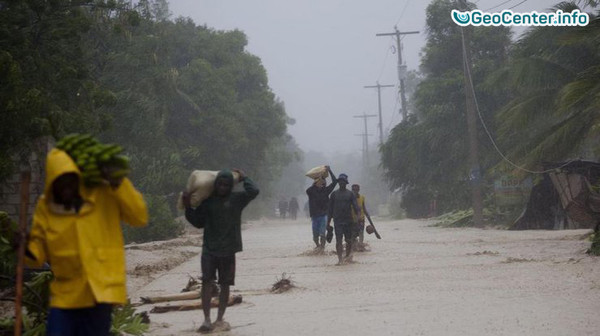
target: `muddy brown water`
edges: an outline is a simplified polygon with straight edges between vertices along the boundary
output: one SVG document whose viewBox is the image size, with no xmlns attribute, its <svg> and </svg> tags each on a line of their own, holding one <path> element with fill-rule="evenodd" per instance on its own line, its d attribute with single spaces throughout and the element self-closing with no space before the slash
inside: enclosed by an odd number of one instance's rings
<svg viewBox="0 0 600 336">
<path fill-rule="evenodd" d="M 580 238 L 587 230 L 561 231 L 505 231 L 462 228 L 452 229 L 429 227 L 430 222 L 409 220 L 377 222 L 382 241 L 369 234 L 365 237 L 372 251 L 355 254 L 354 263 L 335 267 L 334 245 L 328 244 L 324 254 L 310 255 L 313 247 L 310 223 L 305 218 L 294 221 L 258 221 L 247 224 L 243 233 L 244 251 L 238 254 L 236 282 L 233 294 L 243 294 L 243 304 L 228 308 L 225 317 L 233 329 L 221 335 L 459 335 L 600 335 L 600 259 L 584 255 L 589 242 Z M 152 296 L 178 293 L 186 284 L 190 275 L 199 276 L 200 257 L 196 255 L 166 272 L 158 272 L 141 282 L 134 274 L 129 275 L 131 299 L 135 302 L 142 296 Z M 149 315 L 152 321 L 150 335 L 193 335 L 204 319 L 200 310 Z M 290 277 L 298 287 L 281 294 L 273 294 L 268 291 L 283 273 Z M 166 252 L 159 249 L 150 252 L 157 258 Z M 153 305 L 143 305 L 138 310 L 149 311 Z M 217 312 L 213 308 L 213 321 Z"/>
</svg>

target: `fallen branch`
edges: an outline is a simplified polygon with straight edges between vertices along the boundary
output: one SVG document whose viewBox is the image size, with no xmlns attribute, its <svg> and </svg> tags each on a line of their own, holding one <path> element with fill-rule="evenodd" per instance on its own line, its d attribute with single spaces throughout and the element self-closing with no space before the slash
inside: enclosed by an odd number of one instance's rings
<svg viewBox="0 0 600 336">
<path fill-rule="evenodd" d="M 294 283 L 293 282 L 290 277 L 286 277 L 286 273 L 283 273 L 281 279 L 277 279 L 276 283 L 272 285 L 271 292 L 277 294 L 285 292 L 295 287 Z"/>
<path fill-rule="evenodd" d="M 195 278 L 188 274 L 189 277 L 188 282 L 185 288 L 181 290 L 182 294 L 184 292 L 198 291 L 201 290 L 201 282 L 199 281 Z"/>
<path fill-rule="evenodd" d="M 193 300 L 201 298 L 201 291 L 190 291 L 185 293 L 153 297 L 142 297 L 140 298 L 143 304 L 150 304 L 157 303 L 174 301 Z"/>
<path fill-rule="evenodd" d="M 177 305 L 161 306 L 157 306 L 152 309 L 149 313 L 164 313 L 176 311 L 182 311 L 197 310 L 202 309 L 202 302 L 198 302 L 200 303 L 188 304 Z M 242 303 L 242 295 L 235 295 L 230 297 L 227 305 L 231 306 Z M 219 306 L 219 301 L 216 297 L 211 300 L 211 307 L 215 308 Z"/>
<path fill-rule="evenodd" d="M 182 293 L 162 296 L 150 297 L 141 297 L 142 304 L 150 304 L 155 303 L 175 301 L 192 300 L 198 299 L 202 297 L 202 286 L 201 288 L 193 290 L 185 291 Z M 210 285 L 212 288 L 212 297 L 218 297 L 220 292 L 219 288 L 214 282 Z M 193 278 L 191 276 L 188 282 L 188 286 L 192 282 Z M 198 288 L 195 284 L 194 288 Z"/>
</svg>

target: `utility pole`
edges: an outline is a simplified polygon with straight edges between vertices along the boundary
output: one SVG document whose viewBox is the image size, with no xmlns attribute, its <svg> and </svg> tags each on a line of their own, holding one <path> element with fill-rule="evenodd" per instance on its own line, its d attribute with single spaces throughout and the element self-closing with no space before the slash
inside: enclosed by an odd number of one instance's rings
<svg viewBox="0 0 600 336">
<path fill-rule="evenodd" d="M 375 86 L 364 86 L 364 88 L 377 88 L 378 98 L 378 103 L 379 121 L 379 125 L 380 145 L 384 144 L 383 143 L 383 134 L 382 119 L 381 98 L 381 88 L 384 87 L 393 87 L 396 85 L 380 85 L 378 81 L 377 81 Z"/>
<path fill-rule="evenodd" d="M 402 106 L 401 107 L 402 112 L 403 120 L 406 120 L 408 114 L 405 90 L 405 85 L 404 81 L 406 77 L 407 67 L 403 64 L 402 55 L 402 50 L 401 35 L 416 34 L 420 31 L 416 31 L 400 32 L 397 28 L 397 26 L 394 26 L 395 32 L 391 33 L 380 33 L 375 36 L 396 36 L 397 47 L 398 61 L 398 76 L 400 84 L 400 89 Z"/>
<path fill-rule="evenodd" d="M 368 132 L 368 121 L 367 119 L 372 117 L 376 117 L 378 116 L 373 114 L 369 115 L 365 114 L 367 113 L 363 113 L 363 115 L 355 115 L 354 118 L 362 118 L 364 122 L 364 132 L 363 134 L 359 134 L 356 136 L 363 136 L 363 161 L 365 165 L 365 168 L 368 164 L 368 136 L 372 136 Z"/>
<path fill-rule="evenodd" d="M 463 64 L 465 83 L 466 111 L 469 142 L 469 152 L 470 178 L 472 186 L 472 191 L 473 221 L 475 226 L 482 226 L 483 222 L 483 205 L 481 191 L 481 173 L 478 158 L 477 126 L 476 107 L 471 72 L 472 72 L 471 55 L 469 48 L 470 42 L 470 31 L 469 27 L 460 27 L 462 38 Z M 459 8 L 462 12 L 467 10 L 466 0 L 458 0 Z"/>
</svg>

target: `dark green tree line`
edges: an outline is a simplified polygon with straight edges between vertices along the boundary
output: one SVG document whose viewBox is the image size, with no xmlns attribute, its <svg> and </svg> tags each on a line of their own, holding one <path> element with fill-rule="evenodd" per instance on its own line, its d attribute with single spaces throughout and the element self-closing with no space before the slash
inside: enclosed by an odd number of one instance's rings
<svg viewBox="0 0 600 336">
<path fill-rule="evenodd" d="M 462 44 L 460 27 L 453 23 L 450 16 L 451 10 L 455 8 L 455 2 L 447 0 L 435 0 L 427 7 L 427 25 L 428 39 L 423 51 L 421 66 L 421 72 L 424 77 L 418 86 L 412 98 L 414 105 L 414 113 L 393 129 L 388 140 L 382 147 L 382 164 L 393 188 L 402 188 L 405 192 L 405 205 L 414 204 L 409 212 L 410 216 L 423 216 L 428 214 L 430 200 L 437 199 L 441 211 L 469 206 L 468 166 L 467 162 L 468 152 L 464 88 Z M 493 113 L 499 108 L 502 101 L 502 95 L 496 94 L 481 84 L 482 79 L 506 62 L 510 43 L 510 30 L 505 27 L 479 27 L 472 31 L 470 44 L 473 66 L 473 79 L 482 115 L 493 127 Z M 497 161 L 482 132 L 479 137 L 481 145 L 482 165 L 486 168 Z"/>
<path fill-rule="evenodd" d="M 540 169 L 543 162 L 565 160 L 578 157 L 597 159 L 599 153 L 597 148 L 599 121 L 598 79 L 600 62 L 598 45 L 600 24 L 597 15 L 590 13 L 590 24 L 584 27 L 532 27 L 515 42 L 511 42 L 509 29 L 500 27 L 473 27 L 470 48 L 472 54 L 473 80 L 478 103 L 483 119 L 502 153 L 518 165 L 531 169 Z M 460 28 L 450 20 L 450 11 L 455 8 L 455 3 L 447 0 L 435 0 L 427 9 L 428 40 L 423 52 L 421 71 L 425 77 L 413 95 L 414 113 L 393 130 L 388 141 L 382 148 L 382 163 L 393 186 L 405 189 L 405 205 L 412 206 L 416 216 L 426 215 L 429 201 L 436 198 L 442 211 L 468 208 L 470 204 L 468 177 L 464 84 Z M 480 161 L 488 191 L 494 177 L 503 172 L 518 171 L 498 155 L 478 120 L 479 133 Z M 575 2 L 561 2 L 554 8 L 565 11 L 592 9 L 599 4 L 595 1 L 581 1 L 582 8 Z"/>
<path fill-rule="evenodd" d="M 118 143 L 124 146 L 132 160 L 132 178 L 150 204 L 151 226 L 136 233 L 125 231 L 131 238 L 139 241 L 158 236 L 164 238 L 177 233 L 179 226 L 171 224 L 176 195 L 184 186 L 190 171 L 194 169 L 217 169 L 238 167 L 255 177 L 266 192 L 272 187 L 271 183 L 294 156 L 286 153 L 286 145 L 290 140 L 286 132 L 287 116 L 283 105 L 269 88 L 267 74 L 259 58 L 246 51 L 247 39 L 242 31 L 217 31 L 184 18 L 171 20 L 166 0 L 142 0 L 129 9 L 130 1 L 97 1 L 41 0 L 0 2 L 0 71 L 5 79 L 0 84 L 0 122 L 3 139 L 1 147 L 0 178 L 11 172 L 11 155 L 26 150 L 32 140 L 47 135 L 56 139 L 70 132 L 91 132 L 105 141 Z"/>
<path fill-rule="evenodd" d="M 530 29 L 513 47 L 510 62 L 488 79 L 490 85 L 509 93 L 511 99 L 498 111 L 499 137 L 501 145 L 512 160 L 531 169 L 540 169 L 543 162 L 564 160 L 580 157 L 598 156 L 598 129 L 600 121 L 600 21 L 597 16 L 590 13 L 590 24 L 584 27 L 538 27 Z M 562 2 L 554 8 L 567 12 L 581 8 L 571 2 Z"/>
</svg>

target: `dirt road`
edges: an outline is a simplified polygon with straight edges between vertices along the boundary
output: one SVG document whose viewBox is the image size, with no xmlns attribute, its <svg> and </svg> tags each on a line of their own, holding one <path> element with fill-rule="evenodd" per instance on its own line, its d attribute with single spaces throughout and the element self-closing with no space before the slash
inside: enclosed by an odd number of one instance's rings
<svg viewBox="0 0 600 336">
<path fill-rule="evenodd" d="M 312 249 L 310 226 L 305 219 L 294 222 L 262 221 L 248 224 L 243 232 L 244 252 L 238 254 L 235 290 L 242 292 L 244 303 L 227 309 L 226 317 L 233 329 L 225 335 L 539 335 L 600 335 L 600 258 L 590 258 L 583 252 L 589 243 L 581 238 L 587 231 L 507 231 L 468 229 L 448 229 L 429 227 L 430 222 L 409 220 L 378 222 L 378 228 L 384 239 L 378 241 L 372 235 L 366 237 L 372 251 L 356 254 L 354 264 L 336 266 L 335 255 L 307 256 Z M 177 293 L 185 286 L 189 275 L 199 276 L 199 255 L 170 270 L 156 275 L 150 283 L 130 293 L 134 302 L 141 296 Z M 152 321 L 151 335 L 193 335 L 203 319 L 201 311 L 149 314 Z M 268 289 L 285 271 L 299 287 L 282 294 L 270 294 Z M 335 246 L 328 244 L 327 251 L 332 252 Z M 144 305 L 138 310 L 147 310 L 153 307 Z"/>
</svg>

